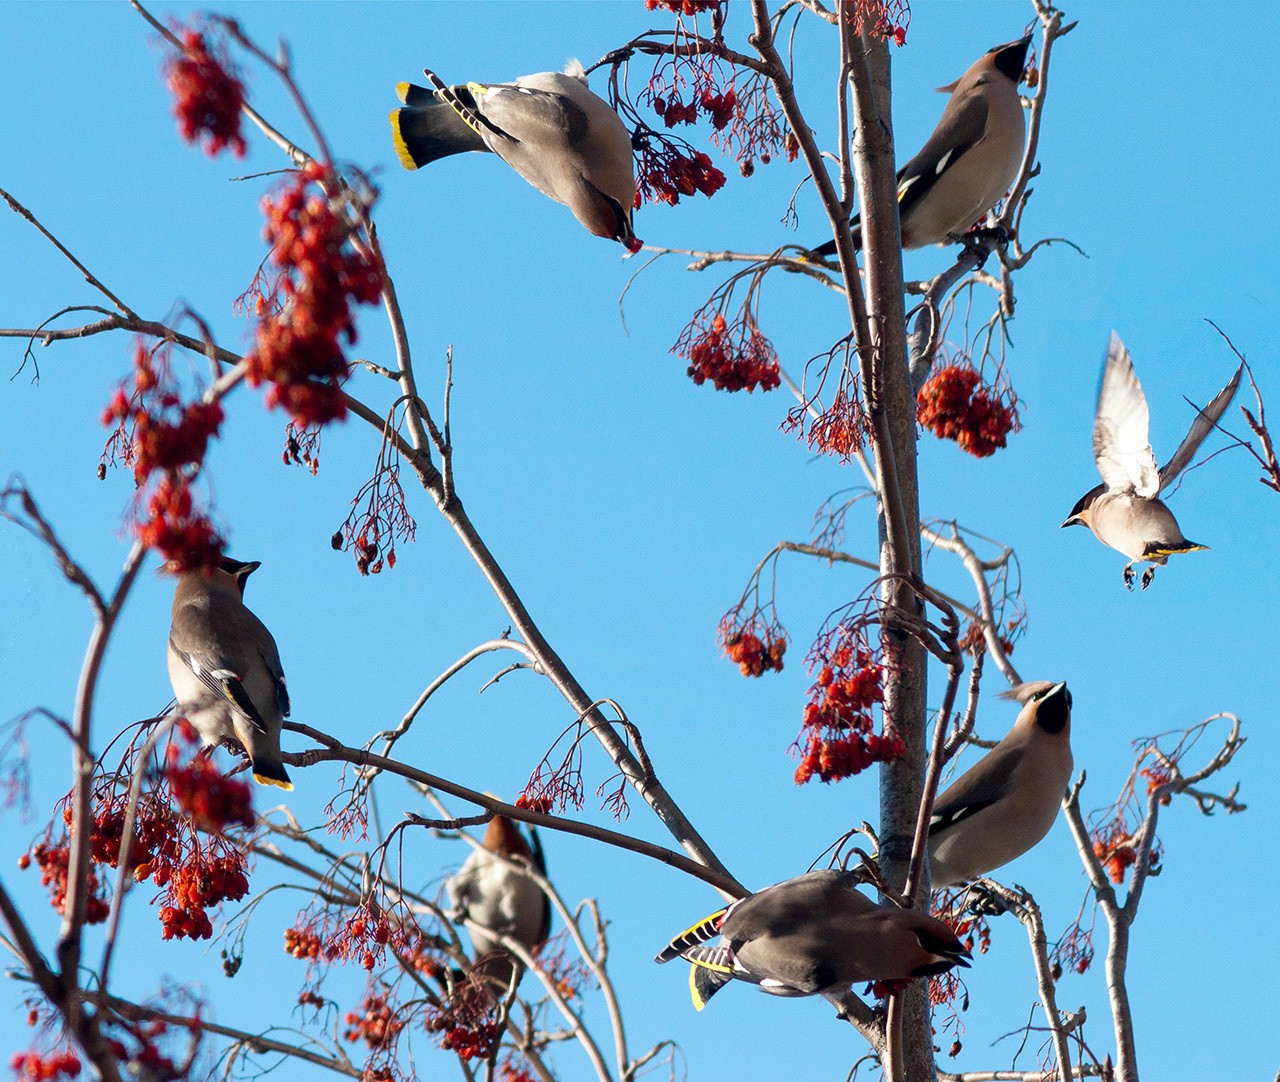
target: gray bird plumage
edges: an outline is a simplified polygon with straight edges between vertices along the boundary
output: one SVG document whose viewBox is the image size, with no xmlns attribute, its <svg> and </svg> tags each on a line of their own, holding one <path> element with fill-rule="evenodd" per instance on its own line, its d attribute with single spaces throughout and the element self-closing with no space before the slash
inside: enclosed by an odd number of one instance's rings
<svg viewBox="0 0 1280 1082">
<path fill-rule="evenodd" d="M 476 962 L 472 971 L 492 980 L 496 989 L 507 988 L 522 975 L 522 966 L 508 955 L 496 937 L 506 934 L 531 953 L 546 940 L 550 929 L 550 902 L 538 884 L 518 867 L 499 857 L 520 859 L 541 876 L 546 876 L 545 860 L 536 832 L 530 831 L 532 845 L 528 843 L 512 821 L 496 814 L 487 827 L 481 848 L 473 850 L 459 871 L 446 884 L 455 920 L 468 922 Z"/>
<path fill-rule="evenodd" d="M 932 888 L 948 887 L 980 877 L 1004 865 L 1033 848 L 1050 831 L 1070 779 L 1073 762 L 1070 746 L 1071 695 L 1065 684 L 1043 681 L 1022 684 L 1003 695 L 1024 704 L 1009 734 L 935 799 L 927 840 Z"/>
<path fill-rule="evenodd" d="M 922 911 L 879 905 L 857 890 L 855 874 L 831 869 L 810 872 L 759 891 L 710 916 L 671 941 L 654 959 L 660 964 L 680 956 L 692 963 L 690 983 L 694 1003 L 699 1011 L 718 989 L 734 978 L 755 984 L 770 994 L 789 997 L 842 992 L 857 982 L 901 980 L 940 973 L 957 965 L 968 966 L 969 953 L 947 925 Z M 720 946 L 705 945 L 718 935 L 723 938 Z"/>
<path fill-rule="evenodd" d="M 168 671 L 179 709 L 208 745 L 217 745 L 231 738 L 239 742 L 250 757 L 255 781 L 289 790 L 293 788 L 281 759 L 280 738 L 283 718 L 290 713 L 289 697 L 276 644 L 269 630 L 242 602 L 246 578 L 261 565 L 224 558 L 218 568 L 207 574 L 196 570 L 180 575 L 176 584 L 167 654 Z"/>
<path fill-rule="evenodd" d="M 520 77 L 510 84 L 467 83 L 448 87 L 427 70 L 435 90 L 402 83 L 396 88 L 405 106 L 390 113 L 395 147 L 403 165 L 412 170 L 444 156 L 470 151 L 493 151 L 543 194 L 567 206 L 586 229 L 598 236 L 619 240 L 630 248 L 639 247 L 631 225 L 636 191 L 631 136 L 615 110 L 589 89 L 583 67 L 573 60 L 564 73 L 544 72 Z"/>
<path fill-rule="evenodd" d="M 1015 178 L 1024 152 L 1025 122 L 1018 88 L 1031 38 L 1027 37 L 990 49 L 955 82 L 939 90 L 952 94 L 934 131 L 919 152 L 897 172 L 901 245 L 906 250 L 950 242 L 984 217 L 1005 194 Z M 812 250 L 820 256 L 830 256 L 837 250 L 833 240 Z M 861 247 L 860 227 L 856 217 L 851 223 L 855 247 Z"/>
<path fill-rule="evenodd" d="M 1104 367 L 1093 430 L 1093 453 L 1103 481 L 1079 500 L 1062 526 L 1086 525 L 1099 540 L 1130 558 L 1123 572 L 1124 582 L 1132 588 L 1134 563 L 1146 560 L 1150 565 L 1142 574 L 1142 589 L 1148 588 L 1157 566 L 1165 565 L 1169 555 L 1201 550 L 1208 547 L 1186 539 L 1172 513 L 1159 496 L 1185 468 L 1233 400 L 1240 382 L 1244 365 L 1239 366 L 1229 382 L 1196 417 L 1188 433 L 1166 465 L 1158 470 L 1149 439 L 1149 409 L 1129 354 L 1119 336 L 1112 331 Z"/>
</svg>

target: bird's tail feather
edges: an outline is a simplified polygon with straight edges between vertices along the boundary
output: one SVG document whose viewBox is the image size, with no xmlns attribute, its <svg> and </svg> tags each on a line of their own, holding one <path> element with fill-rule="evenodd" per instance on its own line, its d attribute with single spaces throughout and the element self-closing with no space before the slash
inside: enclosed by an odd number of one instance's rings
<svg viewBox="0 0 1280 1082">
<path fill-rule="evenodd" d="M 718 971 L 695 964 L 690 967 L 689 983 L 691 998 L 696 1010 L 700 1011 L 704 1009 L 708 1000 L 721 988 L 730 981 L 731 977 Z"/>
<path fill-rule="evenodd" d="M 405 83 L 397 85 L 397 93 L 406 104 L 404 108 L 391 111 L 389 115 L 395 148 L 402 165 L 411 170 L 419 168 L 437 159 L 469 151 L 488 151 L 488 146 L 451 105 L 436 100 L 432 91 Z"/>
<path fill-rule="evenodd" d="M 728 910 L 724 908 L 711 914 L 677 936 L 655 957 L 655 961 L 661 964 L 683 955 L 689 950 L 713 938 L 718 934 L 720 922 Z"/>
<path fill-rule="evenodd" d="M 293 786 L 282 762 L 268 763 L 260 760 L 253 763 L 253 776 L 255 781 L 262 785 L 278 787 L 286 791 L 293 791 Z"/>
<path fill-rule="evenodd" d="M 1172 545 L 1157 543 L 1148 544 L 1143 550 L 1143 558 L 1166 556 L 1197 551 L 1207 551 L 1210 547 L 1190 541 L 1186 541 L 1180 545 Z"/>
</svg>

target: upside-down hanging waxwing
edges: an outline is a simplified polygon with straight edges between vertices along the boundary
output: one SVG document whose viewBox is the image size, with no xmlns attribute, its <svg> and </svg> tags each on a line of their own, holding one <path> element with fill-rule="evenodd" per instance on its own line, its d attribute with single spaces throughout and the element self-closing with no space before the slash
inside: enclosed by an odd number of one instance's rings
<svg viewBox="0 0 1280 1082">
<path fill-rule="evenodd" d="M 493 151 L 542 193 L 565 205 L 591 234 L 639 247 L 631 225 L 637 189 L 630 133 L 614 109 L 589 89 L 582 64 L 571 60 L 564 73 L 545 72 L 519 77 L 514 83 L 445 85 L 430 70 L 424 70 L 435 89 L 400 82 L 396 92 L 405 106 L 390 113 L 394 144 L 402 165 L 414 170 L 436 159 L 467 151 Z"/>
<path fill-rule="evenodd" d="M 495 936 L 508 935 L 531 953 L 546 940 L 550 930 L 551 903 L 538 884 L 511 861 L 522 862 L 542 877 L 546 875 L 545 859 L 537 833 L 531 829 L 529 842 L 510 819 L 495 814 L 488 824 L 480 849 L 473 849 L 459 871 L 446 883 L 455 921 L 468 921 L 476 963 L 471 971 L 493 981 L 495 989 L 507 988 L 519 980 L 524 968 L 504 950 Z"/>
<path fill-rule="evenodd" d="M 936 798 L 929 827 L 928 848 L 932 888 L 941 889 L 983 876 L 1030 850 L 1043 839 L 1052 826 L 1069 783 L 1073 762 L 1070 744 L 1071 695 L 1064 683 L 1037 682 L 1024 683 L 1001 695 L 1024 704 L 1011 730 L 1000 742 Z"/>
<path fill-rule="evenodd" d="M 1140 578 L 1143 590 L 1149 586 L 1157 566 L 1165 565 L 1169 555 L 1203 550 L 1208 547 L 1188 540 L 1159 496 L 1183 470 L 1234 399 L 1243 371 L 1242 363 L 1227 384 L 1196 417 L 1188 433 L 1166 465 L 1158 470 L 1148 436 L 1149 409 L 1129 354 L 1119 336 L 1113 330 L 1107 352 L 1093 429 L 1093 452 L 1103 482 L 1080 498 L 1062 526 L 1086 525 L 1100 541 L 1131 558 L 1123 573 L 1124 584 L 1132 589 L 1135 562 L 1150 562 Z"/>
<path fill-rule="evenodd" d="M 691 962 L 690 989 L 695 1007 L 700 1011 L 713 994 L 733 979 L 751 982 L 770 994 L 789 997 L 840 993 L 861 982 L 900 980 L 945 972 L 956 965 L 968 966 L 970 955 L 949 926 L 922 911 L 879 905 L 856 889 L 858 879 L 853 872 L 822 870 L 810 872 L 754 893 L 713 914 L 671 941 L 654 959 L 661 964 L 679 956 Z M 718 945 L 706 945 L 718 935 L 723 939 Z"/>
<path fill-rule="evenodd" d="M 276 644 L 269 630 L 242 602 L 246 580 L 261 564 L 224 558 L 213 572 L 190 571 L 177 577 L 167 655 L 169 676 L 180 710 L 208 745 L 217 745 L 230 738 L 238 740 L 248 754 L 256 782 L 289 790 L 293 788 L 281 759 L 280 739 L 283 718 L 290 713 L 289 697 Z"/>
<path fill-rule="evenodd" d="M 1020 40 L 991 48 L 955 82 L 938 90 L 952 94 L 934 131 L 919 152 L 897 174 L 899 212 L 902 248 L 909 249 L 947 243 L 963 234 L 990 211 L 1012 186 L 1024 152 L 1025 122 L 1018 88 L 1031 39 L 1029 34 Z M 837 250 L 833 240 L 813 249 L 815 255 L 830 256 Z M 863 245 L 857 217 L 850 223 L 856 249 Z"/>
</svg>

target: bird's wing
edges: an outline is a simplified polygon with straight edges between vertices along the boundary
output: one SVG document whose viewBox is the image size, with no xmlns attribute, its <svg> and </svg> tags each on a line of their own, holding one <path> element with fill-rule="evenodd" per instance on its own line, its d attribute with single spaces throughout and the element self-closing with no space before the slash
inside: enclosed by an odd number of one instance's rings
<svg viewBox="0 0 1280 1082">
<path fill-rule="evenodd" d="M 1194 456 L 1202 442 L 1212 430 L 1233 400 L 1239 386 L 1243 371 L 1242 363 L 1229 382 L 1210 402 L 1204 409 L 1200 410 L 1188 433 L 1166 465 L 1160 469 L 1160 489 L 1166 488 L 1187 465 Z"/>
<path fill-rule="evenodd" d="M 898 173 L 899 217 L 904 217 L 948 169 L 954 166 L 985 134 L 989 105 L 984 97 L 975 95 L 951 100 L 933 133 L 921 149 Z"/>
<path fill-rule="evenodd" d="M 1008 790 L 1010 781 L 1024 753 L 1022 745 L 1003 745 L 995 748 L 963 775 L 935 800 L 929 827 L 930 836 L 935 836 L 999 800 Z"/>
<path fill-rule="evenodd" d="M 234 661 L 221 656 L 215 656 L 194 648 L 183 648 L 181 634 L 171 633 L 169 643 L 174 652 L 204 686 L 217 696 L 226 700 L 248 719 L 253 726 L 264 734 L 268 731 L 266 723 L 244 687 Z"/>
<path fill-rule="evenodd" d="M 1098 469 L 1109 491 L 1132 491 L 1141 498 L 1155 498 L 1160 488 L 1160 476 L 1149 441 L 1149 412 L 1144 393 L 1134 370 L 1130 356 L 1119 336 L 1113 332 L 1108 347 L 1093 430 L 1093 450 Z"/>
<path fill-rule="evenodd" d="M 540 146 L 554 145 L 559 141 L 573 146 L 585 136 L 590 125 L 585 111 L 565 94 L 518 85 L 503 84 L 482 87 L 483 100 L 477 110 L 486 123 L 507 138 Z"/>
<path fill-rule="evenodd" d="M 718 935 L 721 922 L 728 910 L 726 907 L 711 914 L 677 936 L 655 956 L 655 962 L 664 963 L 680 956 L 687 956 L 687 952 L 705 943 Z"/>
</svg>

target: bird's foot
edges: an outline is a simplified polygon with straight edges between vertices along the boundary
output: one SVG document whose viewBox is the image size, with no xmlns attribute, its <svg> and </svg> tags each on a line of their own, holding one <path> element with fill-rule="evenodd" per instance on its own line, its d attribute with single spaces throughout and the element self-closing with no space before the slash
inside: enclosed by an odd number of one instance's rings
<svg viewBox="0 0 1280 1082">
<path fill-rule="evenodd" d="M 1132 564 L 1128 564 L 1124 569 L 1122 574 L 1123 580 L 1127 589 L 1132 590 L 1135 574 Z"/>
<path fill-rule="evenodd" d="M 965 911 L 981 916 L 998 916 L 1009 910 L 1009 903 L 996 888 L 996 884 L 986 880 L 979 879 L 970 884 L 967 889 Z"/>
<path fill-rule="evenodd" d="M 1141 588 L 1144 592 L 1153 580 L 1156 568 L 1155 565 L 1150 565 L 1143 573 L 1141 577 Z"/>
</svg>

